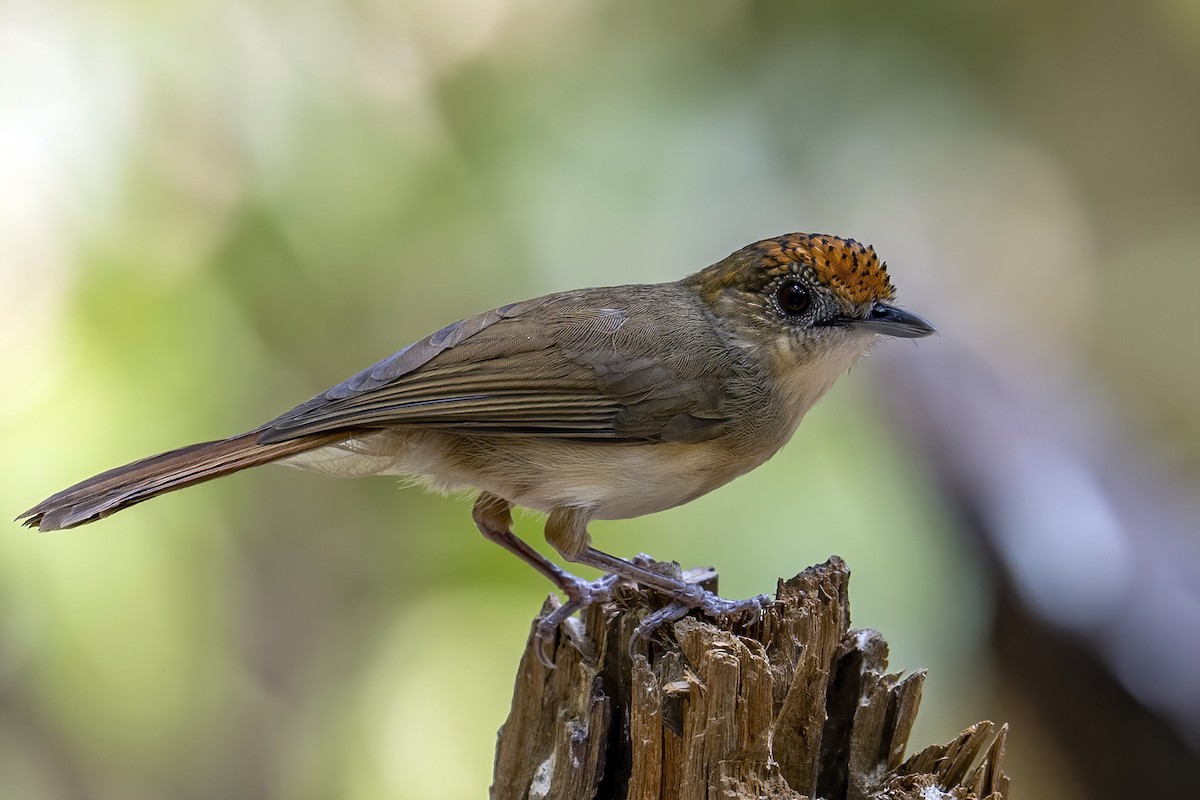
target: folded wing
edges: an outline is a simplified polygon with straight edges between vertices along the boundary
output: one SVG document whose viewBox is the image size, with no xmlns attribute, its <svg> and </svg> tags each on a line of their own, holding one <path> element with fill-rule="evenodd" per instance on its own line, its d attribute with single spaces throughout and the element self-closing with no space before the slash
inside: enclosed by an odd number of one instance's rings
<svg viewBox="0 0 1200 800">
<path fill-rule="evenodd" d="M 523 435 L 603 442 L 696 441 L 719 435 L 726 420 L 719 405 L 721 375 L 727 374 L 728 348 L 719 346 L 718 335 L 705 321 L 680 319 L 680 314 L 698 314 L 688 307 L 662 307 L 677 302 L 670 293 L 640 299 L 636 308 L 621 303 L 618 291 L 603 289 L 555 295 L 505 307 L 460 321 L 412 345 L 277 418 L 263 427 L 259 442 L 269 443 L 344 429 L 362 430 L 398 426 L 497 436 Z M 713 342 L 695 342 L 698 330 Z"/>
</svg>

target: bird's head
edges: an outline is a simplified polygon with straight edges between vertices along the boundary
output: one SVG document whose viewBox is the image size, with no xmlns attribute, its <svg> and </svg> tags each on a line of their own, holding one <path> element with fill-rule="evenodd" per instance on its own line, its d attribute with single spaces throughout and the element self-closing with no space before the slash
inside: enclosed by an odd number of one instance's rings
<svg viewBox="0 0 1200 800">
<path fill-rule="evenodd" d="M 684 280 L 721 321 L 737 342 L 766 354 L 778 375 L 786 374 L 801 381 L 811 403 L 880 336 L 919 338 L 935 332 L 933 326 L 922 318 L 895 305 L 895 292 L 885 268 L 871 247 L 832 235 L 793 233 L 749 244 L 712 266 Z"/>
</svg>

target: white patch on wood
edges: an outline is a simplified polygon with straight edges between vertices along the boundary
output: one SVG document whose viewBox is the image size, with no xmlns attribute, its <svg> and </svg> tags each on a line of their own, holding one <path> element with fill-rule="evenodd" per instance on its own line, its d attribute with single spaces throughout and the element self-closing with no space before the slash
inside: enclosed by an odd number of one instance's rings
<svg viewBox="0 0 1200 800">
<path fill-rule="evenodd" d="M 921 793 L 922 800 L 943 800 L 950 796 L 945 793 L 936 785 L 932 785 L 922 788 Z"/>
<path fill-rule="evenodd" d="M 544 800 L 549 794 L 551 788 L 555 765 L 555 753 L 552 751 L 549 757 L 538 766 L 530 785 L 529 800 Z"/>
</svg>

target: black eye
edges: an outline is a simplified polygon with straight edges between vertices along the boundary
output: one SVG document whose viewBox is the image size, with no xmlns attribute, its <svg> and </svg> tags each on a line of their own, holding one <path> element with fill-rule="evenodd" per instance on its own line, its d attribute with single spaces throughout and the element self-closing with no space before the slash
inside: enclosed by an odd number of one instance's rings
<svg viewBox="0 0 1200 800">
<path fill-rule="evenodd" d="M 780 307 L 787 315 L 801 315 L 809 309 L 812 299 L 809 290 L 801 283 L 794 281 L 788 281 L 780 286 L 777 292 L 777 299 Z"/>
</svg>

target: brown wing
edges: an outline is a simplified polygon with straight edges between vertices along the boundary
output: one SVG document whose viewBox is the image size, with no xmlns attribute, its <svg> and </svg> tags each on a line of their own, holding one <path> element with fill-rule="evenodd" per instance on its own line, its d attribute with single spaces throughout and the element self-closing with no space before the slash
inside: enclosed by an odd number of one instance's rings
<svg viewBox="0 0 1200 800">
<path fill-rule="evenodd" d="M 727 418 L 720 404 L 722 384 L 735 366 L 712 320 L 665 285 L 638 287 L 639 299 L 630 304 L 622 287 L 554 295 L 500 308 L 460 321 L 408 347 L 264 425 L 259 442 L 268 443 L 339 430 L 404 426 L 500 436 L 519 435 L 620 442 L 656 440 L 697 441 L 720 435 Z"/>
</svg>

